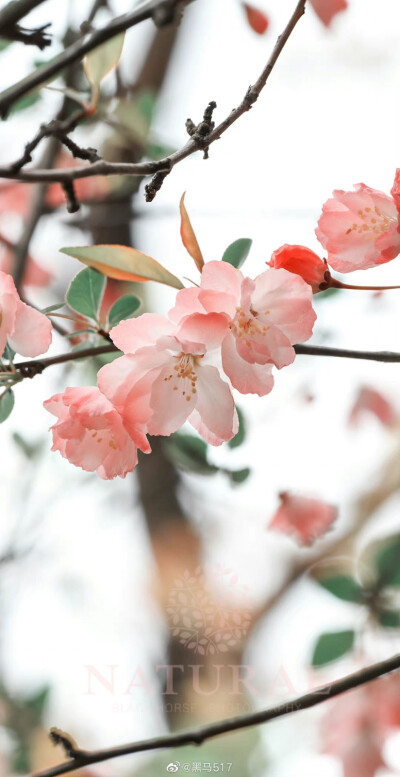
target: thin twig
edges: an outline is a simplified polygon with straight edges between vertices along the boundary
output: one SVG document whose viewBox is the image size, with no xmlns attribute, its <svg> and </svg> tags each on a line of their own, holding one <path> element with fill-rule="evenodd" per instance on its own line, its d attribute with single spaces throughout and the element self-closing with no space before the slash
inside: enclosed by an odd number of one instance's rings
<svg viewBox="0 0 400 777">
<path fill-rule="evenodd" d="M 208 153 L 209 146 L 222 137 L 229 127 L 251 108 L 258 98 L 268 79 L 284 47 L 297 24 L 305 12 L 306 0 L 299 0 L 293 13 L 283 32 L 279 37 L 265 67 L 253 86 L 250 86 L 238 107 L 233 110 L 225 120 L 204 136 L 201 132 L 204 120 L 196 127 L 191 123 L 191 137 L 184 147 L 167 157 L 157 162 L 125 163 L 114 163 L 101 160 L 87 167 L 64 169 L 55 169 L 50 171 L 38 169 L 24 170 L 16 173 L 12 166 L 0 167 L 0 178 L 11 178 L 29 183 L 42 181 L 63 183 L 86 177 L 99 175 L 103 176 L 116 175 L 140 176 L 153 175 L 153 180 L 146 186 L 146 198 L 151 201 L 174 166 L 198 150 Z M 2 97 L 7 95 L 7 92 L 0 96 L 0 113 L 2 109 Z M 210 103 L 214 110 L 216 103 Z"/>
<path fill-rule="evenodd" d="M 151 739 L 95 751 L 87 751 L 74 748 L 74 757 L 69 761 L 41 772 L 37 773 L 35 777 L 55 777 L 85 766 L 106 761 L 118 757 L 141 752 L 193 745 L 199 745 L 212 738 L 228 733 L 263 724 L 299 711 L 311 708 L 337 696 L 366 684 L 400 668 L 400 653 L 395 656 L 365 668 L 301 696 L 268 709 L 223 720 L 196 728 L 165 735 Z"/>
<path fill-rule="evenodd" d="M 165 24 L 170 23 L 174 20 L 174 12 L 177 7 L 194 0 L 147 0 L 141 7 L 131 12 L 116 18 L 103 28 L 95 31 L 83 40 L 79 39 L 50 61 L 4 91 L 0 95 L 0 115 L 5 118 L 13 104 L 28 92 L 44 84 L 69 65 L 81 59 L 89 52 L 110 39 L 132 27 L 148 19 L 156 17 L 158 25 L 162 25 L 164 19 Z"/>
</svg>

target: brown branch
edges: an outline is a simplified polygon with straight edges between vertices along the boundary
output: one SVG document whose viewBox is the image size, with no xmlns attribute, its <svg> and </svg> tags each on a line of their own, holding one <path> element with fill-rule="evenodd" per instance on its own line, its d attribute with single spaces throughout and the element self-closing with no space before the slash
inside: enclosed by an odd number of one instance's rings
<svg viewBox="0 0 400 777">
<path fill-rule="evenodd" d="M 0 37 L 4 34 L 5 29 L 16 24 L 33 10 L 44 2 L 46 0 L 13 0 L 6 5 L 0 12 Z"/>
<path fill-rule="evenodd" d="M 44 84 L 65 68 L 75 62 L 82 59 L 87 53 L 96 48 L 101 44 L 132 27 L 148 19 L 153 19 L 160 26 L 171 23 L 175 17 L 175 12 L 178 7 L 189 3 L 194 0 L 148 0 L 141 8 L 114 19 L 103 28 L 93 32 L 84 40 L 80 39 L 68 47 L 64 51 L 17 83 L 0 93 L 0 115 L 5 118 L 13 104 L 28 92 Z"/>
<path fill-rule="evenodd" d="M 193 745 L 199 745 L 212 738 L 258 725 L 316 706 L 327 700 L 371 682 L 400 668 L 400 654 L 374 664 L 301 696 L 268 709 L 223 720 L 196 728 L 165 735 L 151 739 L 95 751 L 90 751 L 74 749 L 73 758 L 69 761 L 36 774 L 36 777 L 56 777 L 85 766 L 106 761 L 118 757 L 141 752 Z"/>
<path fill-rule="evenodd" d="M 268 62 L 254 85 L 250 86 L 238 107 L 234 109 L 224 121 L 214 128 L 210 122 L 210 132 L 204 134 L 204 120 L 196 127 L 192 121 L 189 125 L 191 137 L 184 147 L 167 157 L 157 162 L 125 163 L 115 163 L 100 161 L 84 168 L 57 169 L 49 171 L 38 169 L 22 171 L 16 174 L 11 166 L 0 168 L 0 178 L 11 178 L 30 183 L 43 181 L 63 183 L 91 176 L 127 175 L 134 176 L 154 175 L 153 180 L 146 186 L 146 198 L 151 201 L 167 176 L 176 164 L 197 151 L 202 150 L 207 156 L 210 145 L 221 138 L 225 131 L 245 113 L 249 111 L 258 98 L 268 79 L 282 51 L 295 27 L 305 12 L 306 0 L 298 0 L 296 7 L 282 34 L 278 38 Z M 7 92 L 0 95 L 0 113 Z M 213 106 L 213 111 L 216 103 L 209 103 Z"/>
<path fill-rule="evenodd" d="M 53 357 L 16 363 L 15 368 L 25 377 L 33 378 L 36 375 L 41 373 L 47 368 L 54 365 L 77 360 L 83 358 L 94 357 L 104 354 L 119 351 L 113 344 L 97 347 L 92 347 L 77 351 L 73 351 Z M 400 363 L 400 353 L 384 351 L 361 351 L 315 346 L 297 345 L 293 347 L 298 355 L 324 356 L 331 357 L 351 358 L 363 360 L 371 360 L 392 363 Z"/>
</svg>

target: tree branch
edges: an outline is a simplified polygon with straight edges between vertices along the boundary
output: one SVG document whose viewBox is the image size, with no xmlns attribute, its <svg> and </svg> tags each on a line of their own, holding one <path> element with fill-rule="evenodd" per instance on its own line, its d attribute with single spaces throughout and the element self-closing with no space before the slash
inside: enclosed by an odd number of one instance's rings
<svg viewBox="0 0 400 777">
<path fill-rule="evenodd" d="M 268 79 L 282 51 L 298 22 L 305 12 L 306 0 L 299 0 L 293 13 L 283 32 L 279 37 L 264 69 L 254 85 L 250 86 L 238 107 L 233 110 L 225 120 L 216 127 L 210 122 L 210 133 L 204 134 L 204 120 L 196 127 L 191 120 L 189 125 L 191 137 L 182 149 L 157 162 L 125 163 L 115 163 L 99 161 L 87 167 L 64 169 L 47 170 L 35 169 L 16 172 L 13 166 L 0 167 L 0 177 L 14 179 L 30 183 L 46 181 L 48 183 L 63 183 L 91 176 L 127 175 L 140 176 L 153 175 L 154 179 L 146 186 L 146 198 L 152 200 L 166 177 L 176 164 L 200 149 L 207 152 L 211 144 L 222 137 L 223 133 L 246 112 L 249 111 L 258 98 Z M 14 92 L 21 96 L 19 89 L 24 82 L 20 83 L 0 95 L 0 112 L 7 110 L 14 101 Z M 135 13 L 122 18 L 132 18 Z M 95 34 L 104 33 L 108 28 Z M 38 71 L 37 79 L 43 68 Z M 48 68 L 56 61 L 52 60 Z M 8 102 L 12 94 L 12 103 Z M 139 19 L 131 24 L 138 23 Z M 154 1 L 152 4 L 154 13 Z M 35 74 L 27 78 L 33 78 Z M 86 42 L 87 46 L 91 39 Z"/>
<path fill-rule="evenodd" d="M 74 756 L 70 761 L 36 774 L 36 777 L 55 777 L 85 766 L 106 761 L 114 758 L 135 753 L 168 748 L 174 748 L 189 745 L 199 745 L 212 738 L 225 734 L 265 723 L 299 711 L 308 709 L 322 703 L 327 700 L 371 682 L 400 668 L 400 653 L 395 656 L 365 668 L 301 696 L 268 709 L 223 720 L 196 728 L 141 741 L 115 747 L 93 751 L 74 749 Z"/>
<path fill-rule="evenodd" d="M 35 375 L 40 374 L 48 367 L 59 364 L 77 360 L 83 358 L 95 357 L 100 355 L 119 351 L 117 347 L 112 344 L 73 351 L 53 357 L 49 357 L 39 360 L 33 360 L 15 363 L 14 367 L 24 377 L 33 378 Z M 298 355 L 323 356 L 345 358 L 351 358 L 363 360 L 371 360 L 390 363 L 400 363 L 400 353 L 385 351 L 360 351 L 318 346 L 297 345 L 293 347 Z"/>
<path fill-rule="evenodd" d="M 93 32 L 84 40 L 80 39 L 68 47 L 64 51 L 17 83 L 0 93 L 0 116 L 5 117 L 14 103 L 28 92 L 42 85 L 52 78 L 69 65 L 81 59 L 90 51 L 119 34 L 136 25 L 152 17 L 159 26 L 171 23 L 175 17 L 175 12 L 178 6 L 185 5 L 194 0 L 147 0 L 141 8 L 114 19 L 103 28 Z"/>
<path fill-rule="evenodd" d="M 33 10 L 44 2 L 46 0 L 14 0 L 8 3 L 0 12 L 0 36 L 4 35 L 4 30 L 16 24 Z"/>
</svg>

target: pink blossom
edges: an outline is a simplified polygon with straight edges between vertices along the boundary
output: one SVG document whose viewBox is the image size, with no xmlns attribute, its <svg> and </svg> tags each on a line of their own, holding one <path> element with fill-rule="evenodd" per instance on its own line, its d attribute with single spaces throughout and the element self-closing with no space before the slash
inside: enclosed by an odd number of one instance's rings
<svg viewBox="0 0 400 777">
<path fill-rule="evenodd" d="M 137 318 L 124 321 L 111 330 L 110 334 L 113 341 L 126 355 L 103 367 L 98 374 L 98 385 L 122 415 L 125 425 L 129 429 L 136 402 L 147 402 L 153 413 L 148 422 L 149 433 L 156 435 L 169 435 L 179 429 L 187 419 L 210 444 L 218 445 L 236 435 L 238 426 L 236 410 L 229 385 L 222 379 L 216 363 L 220 344 L 227 327 L 226 317 L 216 314 L 208 315 L 203 313 L 189 315 L 181 324 L 176 324 L 157 314 L 144 314 Z"/>
<path fill-rule="evenodd" d="M 112 479 L 118 476 L 123 478 L 137 465 L 137 447 L 149 453 L 150 447 L 145 434 L 146 429 L 141 410 L 136 413 L 135 425 L 131 422 L 129 435 L 118 412 L 97 387 L 85 387 L 83 388 L 67 388 L 63 394 L 55 395 L 43 403 L 44 407 L 59 419 L 51 428 L 53 432 L 53 451 L 58 451 L 73 464 L 87 471 L 96 472 L 102 479 Z"/>
<path fill-rule="evenodd" d="M 336 270 L 343 273 L 361 269 L 367 269 L 394 259 L 400 251 L 399 217 L 395 200 L 382 192 L 368 187 L 363 184 L 358 184 L 352 193 L 339 190 L 333 192 L 333 197 L 325 202 L 316 232 L 317 238 L 328 253 L 328 263 Z"/>
<path fill-rule="evenodd" d="M 316 316 L 312 307 L 312 289 L 300 277 L 283 269 L 269 269 L 253 280 L 244 277 L 240 271 L 228 263 L 220 261 L 210 261 L 203 267 L 200 288 L 185 289 L 178 292 L 175 306 L 169 314 L 174 321 L 182 321 L 194 311 L 222 314 L 226 321 L 226 329 L 221 348 L 223 369 L 231 381 L 232 385 L 242 393 L 255 393 L 261 396 L 270 392 L 273 386 L 272 365 L 281 368 L 293 362 L 295 355 L 293 344 L 310 338 Z"/>
<path fill-rule="evenodd" d="M 337 516 L 337 508 L 317 499 L 294 495 L 287 493 L 281 493 L 280 498 L 281 504 L 272 519 L 268 528 L 293 536 L 299 545 L 310 546 L 330 529 Z"/>
<path fill-rule="evenodd" d="M 46 352 L 51 344 L 52 336 L 52 325 L 48 318 L 40 312 L 22 302 L 19 296 L 13 280 L 11 276 L 0 271 L 0 356 L 4 351 L 7 341 L 11 348 L 23 356 L 35 357 Z"/>
<path fill-rule="evenodd" d="M 335 15 L 340 12 L 345 10 L 348 6 L 347 0 L 310 0 L 312 7 L 325 26 L 329 26 Z"/>
<path fill-rule="evenodd" d="M 350 413 L 348 422 L 350 426 L 358 426 L 362 416 L 369 413 L 375 416 L 384 426 L 393 427 L 397 424 L 398 418 L 397 412 L 393 406 L 381 393 L 370 387 L 363 387 L 360 390 Z"/>
</svg>

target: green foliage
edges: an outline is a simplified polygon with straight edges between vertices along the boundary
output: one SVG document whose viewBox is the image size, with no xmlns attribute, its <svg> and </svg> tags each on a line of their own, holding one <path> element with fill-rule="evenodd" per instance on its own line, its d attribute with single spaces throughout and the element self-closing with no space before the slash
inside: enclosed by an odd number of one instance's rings
<svg viewBox="0 0 400 777">
<path fill-rule="evenodd" d="M 231 483 L 236 484 L 242 483 L 247 479 L 250 474 L 250 469 L 246 468 L 235 470 L 231 470 L 227 468 L 214 465 L 208 461 L 208 445 L 202 438 L 183 432 L 175 432 L 164 444 L 166 453 L 171 462 L 179 469 L 196 474 L 207 476 L 213 475 L 220 472 L 228 477 Z"/>
<path fill-rule="evenodd" d="M 41 100 L 41 96 L 39 92 L 33 91 L 28 93 L 14 104 L 10 109 L 10 114 L 14 114 L 22 111 L 34 105 Z"/>
<path fill-rule="evenodd" d="M 0 395 L 0 423 L 4 422 L 10 415 L 13 409 L 14 405 L 14 394 L 11 388 Z"/>
<path fill-rule="evenodd" d="M 312 666 L 322 666 L 340 658 L 352 649 L 354 644 L 355 634 L 354 630 L 346 630 L 335 632 L 325 633 L 320 636 L 315 646 L 312 658 Z"/>
<path fill-rule="evenodd" d="M 377 617 L 379 624 L 385 628 L 400 628 L 400 612 L 397 610 L 383 610 L 379 612 Z"/>
<path fill-rule="evenodd" d="M 247 238 L 243 238 L 235 241 L 228 246 L 223 255 L 222 260 L 229 263 L 233 266 L 238 269 L 242 266 L 250 251 L 252 244 L 252 240 Z"/>
<path fill-rule="evenodd" d="M 363 590 L 359 584 L 349 575 L 341 574 L 335 576 L 319 579 L 320 585 L 336 597 L 344 601 L 357 603 L 361 603 L 362 599 Z"/>
<path fill-rule="evenodd" d="M 111 308 L 108 315 L 109 327 L 111 328 L 117 325 L 121 321 L 129 318 L 133 316 L 141 306 L 141 300 L 133 295 L 124 295 L 115 302 Z"/>
<path fill-rule="evenodd" d="M 377 584 L 379 588 L 387 586 L 392 587 L 400 587 L 400 534 L 395 534 L 381 542 L 375 555 L 374 562 L 377 575 Z"/>
<path fill-rule="evenodd" d="M 165 443 L 165 447 L 168 457 L 175 466 L 186 471 L 204 475 L 211 475 L 218 472 L 218 468 L 207 461 L 207 444 L 204 440 L 193 435 L 181 432 L 175 432 Z"/>
<path fill-rule="evenodd" d="M 251 473 L 250 468 L 244 468 L 237 470 L 224 470 L 227 475 L 228 475 L 230 479 L 233 484 L 241 484 L 247 480 Z"/>
<path fill-rule="evenodd" d="M 233 449 L 240 446 L 244 441 L 246 433 L 246 426 L 244 416 L 241 410 L 236 406 L 238 416 L 239 424 L 239 428 L 237 433 L 228 443 L 229 447 Z"/>
<path fill-rule="evenodd" d="M 78 273 L 72 281 L 66 295 L 66 301 L 69 307 L 84 317 L 97 321 L 102 300 L 106 285 L 106 278 L 98 272 L 91 268 L 87 268 Z"/>
</svg>

